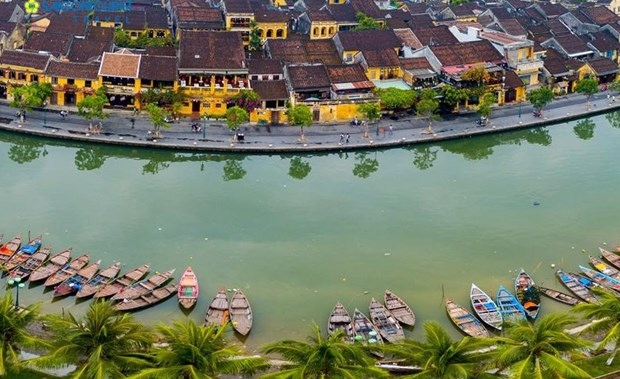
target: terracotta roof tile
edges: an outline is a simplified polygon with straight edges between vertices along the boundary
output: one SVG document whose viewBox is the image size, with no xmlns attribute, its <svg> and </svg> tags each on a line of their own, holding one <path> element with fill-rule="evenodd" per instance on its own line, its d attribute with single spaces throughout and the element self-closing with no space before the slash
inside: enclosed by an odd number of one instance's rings
<svg viewBox="0 0 620 379">
<path fill-rule="evenodd" d="M 0 65 L 13 65 L 32 68 L 41 71 L 45 70 L 50 59 L 50 54 L 40 54 L 32 52 L 27 52 L 19 50 L 13 50 L 5 49 L 0 56 Z"/>
<path fill-rule="evenodd" d="M 305 90 L 324 87 L 329 87 L 331 83 L 330 82 L 325 65 L 321 64 L 316 65 L 291 65 L 287 66 L 288 75 L 291 85 L 294 90 Z"/>
<path fill-rule="evenodd" d="M 85 39 L 76 39 L 72 42 L 70 50 L 67 56 L 67 60 L 74 62 L 87 62 L 97 60 L 99 61 L 104 52 L 111 52 L 113 48 L 113 44 L 111 41 L 107 42 Z"/>
<path fill-rule="evenodd" d="M 241 32 L 194 31 L 188 31 L 184 30 L 181 35 L 179 51 L 179 69 L 212 69 L 227 70 L 240 69 L 245 68 L 245 55 Z"/>
<path fill-rule="evenodd" d="M 51 60 L 46 71 L 46 75 L 54 77 L 76 78 L 80 79 L 95 80 L 98 78 L 99 64 L 81 63 L 70 62 Z"/>
<path fill-rule="evenodd" d="M 369 67 L 396 67 L 400 66 L 400 62 L 398 58 L 397 54 L 394 49 L 388 49 L 380 50 L 363 51 L 362 53 Z"/>
<path fill-rule="evenodd" d="M 372 0 L 356 0 L 351 2 L 357 14 L 359 12 L 364 13 L 366 16 L 374 18 L 381 18 L 381 13 L 376 3 Z"/>
<path fill-rule="evenodd" d="M 592 50 L 587 46 L 586 42 L 577 36 L 572 34 L 568 34 L 570 35 L 556 36 L 554 37 L 555 41 L 569 54 L 576 54 Z"/>
<path fill-rule="evenodd" d="M 346 2 L 348 3 L 329 6 L 329 12 L 331 13 L 333 20 L 342 23 L 357 23 L 357 19 L 356 17 L 357 11 L 353 6 L 351 2 Z"/>
<path fill-rule="evenodd" d="M 141 55 L 130 53 L 125 50 L 116 53 L 104 52 L 100 68 L 99 75 L 112 77 L 135 78 L 139 78 L 139 72 Z"/>
<path fill-rule="evenodd" d="M 289 98 L 289 95 L 285 80 L 276 80 L 272 81 L 252 81 L 251 84 L 252 89 L 259 95 L 262 100 L 285 100 Z"/>
<path fill-rule="evenodd" d="M 253 13 L 253 10 L 249 1 L 250 0 L 225 0 L 224 5 L 225 3 L 225 10 L 227 14 L 236 13 Z"/>
<path fill-rule="evenodd" d="M 440 62 L 442 66 L 453 66 L 480 63 L 482 62 L 497 63 L 503 62 L 504 58 L 493 46 L 488 40 L 483 40 L 479 41 L 443 46 L 431 46 L 430 49 Z"/>
<path fill-rule="evenodd" d="M 86 35 L 86 39 L 90 40 L 106 42 L 114 42 L 114 37 L 115 29 L 111 27 L 100 27 L 92 25 L 88 27 Z"/>
<path fill-rule="evenodd" d="M 281 61 L 273 59 L 252 59 L 248 61 L 249 74 L 265 75 L 270 74 L 282 74 L 283 70 Z"/>
<path fill-rule="evenodd" d="M 423 45 L 433 46 L 446 45 L 453 45 L 459 42 L 457 38 L 449 31 L 448 26 L 444 25 L 434 27 L 430 28 L 417 28 L 413 29 L 415 35 L 418 39 Z"/>
<path fill-rule="evenodd" d="M 184 29 L 198 28 L 217 29 L 223 29 L 225 25 L 223 12 L 219 9 L 209 8 L 181 7 L 176 7 L 175 12 L 176 18 L 179 28 Z"/>
<path fill-rule="evenodd" d="M 587 62 L 590 67 L 599 75 L 605 75 L 613 73 L 620 71 L 617 64 L 612 60 L 608 58 L 602 57 L 592 59 Z"/>
<path fill-rule="evenodd" d="M 145 9 L 145 23 L 147 28 L 156 29 L 168 29 L 168 20 L 165 8 L 151 6 L 146 8 Z"/>
<path fill-rule="evenodd" d="M 296 63 L 312 63 L 335 64 L 341 63 L 341 59 L 334 44 L 331 39 L 325 40 L 288 39 L 287 39 L 285 40 L 270 40 L 267 42 L 268 48 L 272 58 L 282 61 L 287 64 Z"/>
<path fill-rule="evenodd" d="M 393 30 L 396 36 L 401 40 L 403 44 L 412 48 L 417 49 L 424 47 L 410 28 L 406 28 L 404 29 L 395 29 Z"/>
<path fill-rule="evenodd" d="M 597 7 L 580 8 L 580 11 L 584 14 L 595 23 L 601 26 L 610 23 L 618 21 L 620 17 L 613 12 L 607 8 L 603 6 L 595 6 Z"/>
<path fill-rule="evenodd" d="M 139 74 L 140 78 L 150 80 L 175 81 L 177 77 L 176 57 L 163 56 L 143 55 L 141 58 L 140 63 Z"/>
<path fill-rule="evenodd" d="M 396 35 L 393 30 L 365 30 L 359 31 L 340 32 L 336 34 L 345 51 L 357 51 L 382 50 L 386 48 L 401 48 L 401 41 Z"/>
<path fill-rule="evenodd" d="M 417 57 L 413 58 L 401 58 L 399 59 L 401 67 L 406 70 L 428 69 L 433 70 L 433 68 L 428 61 L 426 57 Z"/>
<path fill-rule="evenodd" d="M 71 45 L 72 36 L 65 34 L 60 34 L 45 32 L 39 32 L 35 31 L 31 33 L 23 47 L 24 50 L 36 52 L 40 51 L 48 52 L 55 56 L 66 55 L 69 49 L 70 43 Z"/>
<path fill-rule="evenodd" d="M 345 83 L 364 82 L 368 81 L 364 70 L 362 66 L 358 64 L 354 64 L 350 65 L 340 64 L 342 65 L 332 65 L 326 66 L 327 72 L 331 83 Z"/>
<path fill-rule="evenodd" d="M 177 51 L 175 47 L 171 46 L 149 46 L 145 48 L 145 55 L 165 56 L 176 57 L 177 55 Z"/>
<path fill-rule="evenodd" d="M 61 14 L 52 13 L 50 17 L 50 23 L 46 30 L 49 33 L 53 33 L 64 34 L 74 36 L 85 36 L 86 34 L 88 14 L 84 12 L 69 12 Z"/>
</svg>

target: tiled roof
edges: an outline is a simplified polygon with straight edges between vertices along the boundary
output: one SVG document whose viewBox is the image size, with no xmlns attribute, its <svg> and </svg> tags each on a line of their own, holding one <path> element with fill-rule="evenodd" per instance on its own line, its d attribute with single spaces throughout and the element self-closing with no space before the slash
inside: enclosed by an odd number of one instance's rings
<svg viewBox="0 0 620 379">
<path fill-rule="evenodd" d="M 603 6 L 598 6 L 596 7 L 582 8 L 579 10 L 583 13 L 596 24 L 601 26 L 610 23 L 619 21 L 619 16 L 607 8 Z"/>
<path fill-rule="evenodd" d="M 493 7 L 488 9 L 491 11 L 496 19 L 501 20 L 509 19 L 514 18 L 514 15 L 509 12 L 507 8 L 501 7 Z"/>
<path fill-rule="evenodd" d="M 381 50 L 387 48 L 400 48 L 401 42 L 392 30 L 365 30 L 361 31 L 338 32 L 337 35 L 345 51 L 359 51 L 363 50 L 367 51 L 372 50 Z"/>
<path fill-rule="evenodd" d="M 356 13 L 357 12 L 349 1 L 348 3 L 329 6 L 329 12 L 331 13 L 333 20 L 342 23 L 357 23 Z"/>
<path fill-rule="evenodd" d="M 363 51 L 362 53 L 369 67 L 396 67 L 401 65 L 398 59 L 397 53 L 392 49 L 386 48 L 388 49 L 380 50 Z"/>
<path fill-rule="evenodd" d="M 50 23 L 45 32 L 52 33 L 64 34 L 74 36 L 85 36 L 87 25 L 85 19 L 89 18 L 86 12 L 69 12 L 61 14 L 52 13 L 49 18 Z"/>
<path fill-rule="evenodd" d="M 453 45 L 459 42 L 457 38 L 449 31 L 448 26 L 444 25 L 440 25 L 432 28 L 427 28 L 413 29 L 414 33 L 420 42 L 424 45 L 432 46 L 436 46 Z"/>
<path fill-rule="evenodd" d="M 139 74 L 140 78 L 150 80 L 175 81 L 177 77 L 176 57 L 163 56 L 143 55 L 141 58 L 140 63 Z"/>
<path fill-rule="evenodd" d="M 81 79 L 95 80 L 98 78 L 99 64 L 79 63 L 51 60 L 46 71 L 46 75 L 54 77 L 76 78 Z"/>
<path fill-rule="evenodd" d="M 360 12 L 371 18 L 379 18 L 382 16 L 380 11 L 376 3 L 372 0 L 357 0 L 351 2 L 356 12 Z"/>
<path fill-rule="evenodd" d="M 612 60 L 608 58 L 602 57 L 592 59 L 587 62 L 590 67 L 599 75 L 605 75 L 613 73 L 620 71 L 617 64 Z"/>
<path fill-rule="evenodd" d="M 303 4 L 307 10 L 317 10 L 321 8 L 326 5 L 327 2 L 324 0 L 303 0 Z"/>
<path fill-rule="evenodd" d="M 434 24 L 432 19 L 430 15 L 428 14 L 421 14 L 419 15 L 412 15 L 408 23 L 410 27 L 414 30 L 420 30 L 424 28 L 430 28 L 434 27 Z"/>
<path fill-rule="evenodd" d="M 615 38 L 607 31 L 598 31 L 600 32 L 591 33 L 589 34 L 590 40 L 587 42 L 600 52 L 605 52 L 620 49 L 620 42 Z"/>
<path fill-rule="evenodd" d="M 73 62 L 87 62 L 100 59 L 104 52 L 111 52 L 113 47 L 113 43 L 86 39 L 80 39 L 74 38 L 67 58 L 68 59 Z"/>
<path fill-rule="evenodd" d="M 129 53 L 125 49 L 120 52 L 115 53 L 105 52 L 103 55 L 99 73 L 100 76 L 118 77 L 127 78 L 139 78 L 139 72 L 141 55 Z"/>
<path fill-rule="evenodd" d="M 443 46 L 431 46 L 430 49 L 440 62 L 442 66 L 453 66 L 479 63 L 483 62 L 498 63 L 503 61 L 504 57 L 493 46 L 488 40 L 479 41 Z"/>
<path fill-rule="evenodd" d="M 504 0 L 510 7 L 516 10 L 524 9 L 530 5 L 531 5 L 531 3 L 527 1 L 519 0 Z"/>
<path fill-rule="evenodd" d="M 272 58 L 282 61 L 287 64 L 298 63 L 312 63 L 335 64 L 341 63 L 341 59 L 332 40 L 310 40 L 290 38 L 292 39 L 280 40 L 275 39 L 267 41 L 267 45 Z"/>
<path fill-rule="evenodd" d="M 166 10 L 160 7 L 151 7 L 153 6 L 145 8 L 145 23 L 147 28 L 156 29 L 168 29 L 168 24 Z"/>
<path fill-rule="evenodd" d="M 368 81 L 364 70 L 362 66 L 358 64 L 348 65 L 342 65 L 332 65 L 326 66 L 328 75 L 331 83 L 344 83 L 363 82 Z"/>
<path fill-rule="evenodd" d="M 145 49 L 145 55 L 165 56 L 176 57 L 177 53 L 177 51 L 175 47 L 171 46 L 161 46 L 163 47 L 155 46 L 147 46 Z"/>
<path fill-rule="evenodd" d="M 329 87 L 331 83 L 330 82 L 325 65 L 321 64 L 316 65 L 293 65 L 287 66 L 288 75 L 291 85 L 294 90 L 305 90 L 324 87 Z"/>
<path fill-rule="evenodd" d="M 569 34 L 572 34 L 569 28 L 563 23 L 558 19 L 554 19 L 546 21 L 544 23 L 549 29 L 551 33 L 555 36 L 561 36 Z"/>
<path fill-rule="evenodd" d="M 428 61 L 426 57 L 417 57 L 413 58 L 400 58 L 400 64 L 403 69 L 407 70 L 430 69 L 432 70 L 433 68 Z"/>
<path fill-rule="evenodd" d="M 548 2 L 540 2 L 536 3 L 548 18 L 553 18 L 568 12 L 569 11 L 565 7 L 560 4 L 556 4 Z"/>
<path fill-rule="evenodd" d="M 264 75 L 271 74 L 282 74 L 283 70 L 281 61 L 273 59 L 251 59 L 247 61 L 250 74 Z"/>
<path fill-rule="evenodd" d="M 23 47 L 24 50 L 32 51 L 36 52 L 40 51 L 44 52 L 48 52 L 55 56 L 66 55 L 69 49 L 72 38 L 72 36 L 65 34 L 58 34 L 46 32 L 39 32 L 35 31 L 31 33 Z"/>
<path fill-rule="evenodd" d="M 574 59 L 565 58 L 553 49 L 547 49 L 546 57 L 543 62 L 545 69 L 552 75 L 557 76 L 567 74 L 571 70 L 575 70 L 579 68 L 583 63 Z"/>
<path fill-rule="evenodd" d="M 252 90 L 258 94 L 262 100 L 284 100 L 289 98 L 289 95 L 285 80 L 265 81 L 252 81 L 251 84 Z"/>
<path fill-rule="evenodd" d="M 405 29 L 394 29 L 393 31 L 395 34 L 405 45 L 415 49 L 418 49 L 423 47 L 422 43 L 420 42 L 411 29 L 407 28 Z"/>
<path fill-rule="evenodd" d="M 504 20 L 500 20 L 498 23 L 503 31 L 507 34 L 514 36 L 527 36 L 527 30 L 515 19 L 506 19 Z"/>
<path fill-rule="evenodd" d="M 11 2 L 0 2 L 0 22 L 8 22 L 18 4 L 15 4 L 17 3 L 13 1 Z"/>
<path fill-rule="evenodd" d="M 334 19 L 332 15 L 329 11 L 325 10 L 311 10 L 307 12 L 306 12 L 309 19 L 314 22 L 330 22 L 334 21 Z"/>
<path fill-rule="evenodd" d="M 113 42 L 114 38 L 115 29 L 111 27 L 102 27 L 94 26 L 90 25 L 87 30 L 86 39 L 90 40 L 106 42 Z"/>
<path fill-rule="evenodd" d="M 220 9 L 187 7 L 177 7 L 175 10 L 176 19 L 180 27 L 184 28 L 185 27 L 189 28 L 193 25 L 203 25 L 215 29 L 224 27 L 224 17 L 222 12 Z"/>
<path fill-rule="evenodd" d="M 4 33 L 9 34 L 15 29 L 16 25 L 16 23 L 7 21 L 1 21 L 0 19 L 0 33 Z"/>
<path fill-rule="evenodd" d="M 532 6 L 525 8 L 525 13 L 533 20 L 536 22 L 541 22 L 545 20 L 545 17 L 540 13 L 536 7 Z"/>
<path fill-rule="evenodd" d="M 505 89 L 510 89 L 524 86 L 523 82 L 515 72 L 511 70 L 505 70 L 504 73 L 504 79 L 503 84 L 504 82 Z"/>
<path fill-rule="evenodd" d="M 281 11 L 275 10 L 271 10 L 264 7 L 254 12 L 256 22 L 287 22 L 290 20 L 291 16 L 289 13 Z"/>
<path fill-rule="evenodd" d="M 417 3 L 413 2 L 415 3 L 407 3 L 407 7 L 412 15 L 420 15 L 427 14 L 427 12 L 429 8 L 429 4 L 425 2 L 421 2 Z"/>
<path fill-rule="evenodd" d="M 241 69 L 245 67 L 245 57 L 244 48 L 240 32 L 193 31 L 187 31 L 183 30 L 181 35 L 179 51 L 179 68 L 184 69 L 218 69 L 222 70 L 233 69 Z"/>
<path fill-rule="evenodd" d="M 592 50 L 587 46 L 586 42 L 577 36 L 572 34 L 567 35 L 559 36 L 554 37 L 555 41 L 569 54 L 571 55 L 589 51 Z"/>
<path fill-rule="evenodd" d="M 46 67 L 50 58 L 50 54 L 40 54 L 31 52 L 27 52 L 18 50 L 11 50 L 5 49 L 0 56 L 0 65 L 12 65 L 26 67 L 35 69 L 43 71 Z"/>
<path fill-rule="evenodd" d="M 237 13 L 253 13 L 253 10 L 250 4 L 249 0 L 226 0 L 225 3 L 226 14 Z"/>
</svg>

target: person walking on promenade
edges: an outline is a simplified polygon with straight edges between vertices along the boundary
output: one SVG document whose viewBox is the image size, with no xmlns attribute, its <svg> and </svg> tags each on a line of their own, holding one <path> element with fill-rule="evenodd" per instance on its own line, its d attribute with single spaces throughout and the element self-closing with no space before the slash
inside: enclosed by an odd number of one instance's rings
<svg viewBox="0 0 620 379">
<path fill-rule="evenodd" d="M 348 144 L 349 143 L 350 135 L 351 134 L 347 134 L 346 137 L 346 143 Z"/>
<path fill-rule="evenodd" d="M 344 134 L 341 134 L 340 136 L 340 140 L 339 142 L 341 145 L 344 141 L 344 137 L 345 138 Z"/>
</svg>

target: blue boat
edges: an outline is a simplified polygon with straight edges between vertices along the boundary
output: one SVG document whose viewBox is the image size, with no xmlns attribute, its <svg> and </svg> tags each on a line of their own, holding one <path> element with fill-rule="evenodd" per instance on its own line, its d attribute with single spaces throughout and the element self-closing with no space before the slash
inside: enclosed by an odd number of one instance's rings
<svg viewBox="0 0 620 379">
<path fill-rule="evenodd" d="M 4 264 L 3 269 L 6 272 L 12 271 L 20 266 L 25 262 L 35 253 L 40 249 L 42 242 L 42 236 L 40 235 L 33 239 L 27 244 L 23 246 Z"/>
<path fill-rule="evenodd" d="M 502 285 L 500 285 L 496 296 L 496 302 L 498 306 L 503 317 L 504 321 L 516 322 L 527 319 L 526 311 L 516 297 Z"/>
<path fill-rule="evenodd" d="M 595 282 L 609 289 L 620 292 L 620 280 L 618 280 L 593 269 L 580 265 L 579 268 L 584 274 Z"/>
<path fill-rule="evenodd" d="M 503 319 L 498 307 L 491 297 L 474 284 L 472 283 L 470 294 L 470 298 L 473 309 L 480 319 L 487 325 L 498 330 L 502 330 Z"/>
<path fill-rule="evenodd" d="M 593 295 L 590 292 L 587 287 L 578 280 L 560 270 L 555 273 L 565 286 L 574 294 L 585 301 L 592 303 L 597 303 L 598 299 Z"/>
</svg>

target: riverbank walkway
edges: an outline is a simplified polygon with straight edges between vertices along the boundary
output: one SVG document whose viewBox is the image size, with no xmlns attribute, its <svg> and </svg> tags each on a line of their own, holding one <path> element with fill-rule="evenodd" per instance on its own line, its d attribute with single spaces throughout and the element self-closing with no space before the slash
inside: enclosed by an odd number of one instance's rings
<svg viewBox="0 0 620 379">
<path fill-rule="evenodd" d="M 93 132 L 88 130 L 89 123 L 70 108 L 68 117 L 61 116 L 60 111 L 65 108 L 54 107 L 44 110 L 31 110 L 23 122 L 16 116 L 17 110 L 5 104 L 0 104 L 0 130 L 4 130 L 39 136 L 95 143 L 105 143 L 137 147 L 160 148 L 195 151 L 257 153 L 316 152 L 385 148 L 467 137 L 484 134 L 560 123 L 620 109 L 620 95 L 617 102 L 613 93 L 605 91 L 592 96 L 588 107 L 585 96 L 574 94 L 556 98 L 544 111 L 542 117 L 534 117 L 532 105 L 527 103 L 507 105 L 494 108 L 487 125 L 482 126 L 475 124 L 479 116 L 474 112 L 464 113 L 433 122 L 432 133 L 428 132 L 426 121 L 418 119 L 414 115 L 399 119 L 384 118 L 368 127 L 368 138 L 364 137 L 366 127 L 347 124 L 316 124 L 304 129 L 305 139 L 301 141 L 300 127 L 287 125 L 275 126 L 242 125 L 237 131 L 243 135 L 239 140 L 233 140 L 233 134 L 226 125 L 225 120 L 200 120 L 200 132 L 192 131 L 192 120 L 182 119 L 169 124 L 170 128 L 161 130 L 161 138 L 153 139 L 153 128 L 145 111 L 135 116 L 131 111 L 108 111 L 109 117 L 102 121 L 101 131 Z"/>
</svg>

